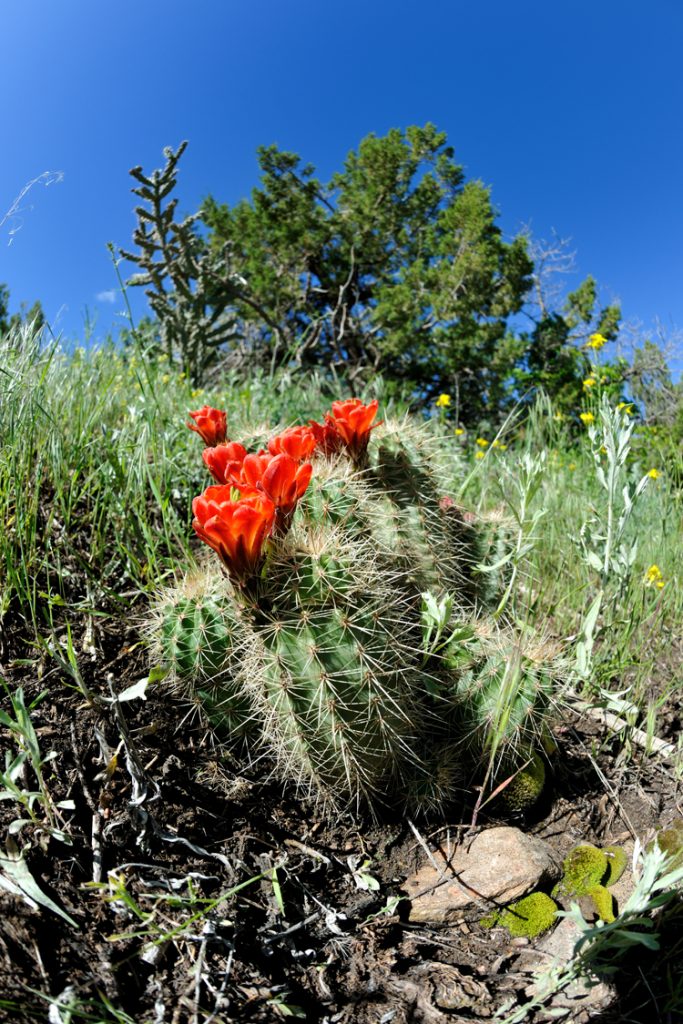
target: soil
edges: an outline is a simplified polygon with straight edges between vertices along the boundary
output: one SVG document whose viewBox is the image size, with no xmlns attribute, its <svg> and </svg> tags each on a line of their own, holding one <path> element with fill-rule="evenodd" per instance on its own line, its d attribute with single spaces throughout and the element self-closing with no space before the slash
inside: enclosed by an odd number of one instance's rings
<svg viewBox="0 0 683 1024">
<path fill-rule="evenodd" d="M 58 660 L 22 643 L 20 623 L 5 619 L 0 656 L 8 694 L 23 686 L 27 705 L 42 695 L 31 715 L 43 756 L 54 753 L 43 770 L 52 802 L 73 801 L 74 808 L 52 812 L 68 843 L 44 829 L 45 809 L 34 806 L 39 823 L 24 825 L 13 839 L 39 889 L 76 923 L 0 888 L 0 1020 L 121 1021 L 179 1024 L 277 1021 L 289 1016 L 332 1024 L 389 1024 L 490 1020 L 502 1005 L 524 1003 L 529 977 L 514 967 L 521 941 L 482 927 L 475 918 L 456 927 L 432 928 L 410 924 L 400 885 L 425 859 L 424 845 L 444 849 L 466 833 L 473 808 L 454 808 L 447 820 L 409 822 L 399 816 L 375 823 L 349 814 L 331 816 L 273 781 L 268 763 L 217 746 L 198 709 L 157 683 L 149 687 L 147 698 L 118 704 L 109 699 L 147 674 L 146 654 L 135 625 L 114 616 L 81 623 L 71 634 L 84 675 L 80 688 L 69 670 L 66 646 Z M 552 787 L 531 819 L 511 822 L 547 840 L 563 856 L 579 842 L 618 843 L 648 836 L 681 812 L 680 785 L 667 765 L 634 752 L 628 761 L 604 738 L 597 723 L 568 713 L 556 730 Z M 639 947 L 631 969 L 628 959 L 616 978 L 617 1000 L 592 1018 L 603 1022 L 673 1020 L 654 984 L 663 956 Z M 683 990 L 679 926 L 664 925 L 663 949 L 679 946 L 677 984 Z M 0 801 L 2 835 L 18 814 L 15 801 Z M 664 716 L 673 738 L 682 709 L 668 704 Z M 503 822 L 493 813 L 479 816 L 477 829 Z M 530 1014 L 530 1021 L 547 1020 L 543 1010 Z M 3 746 L 16 749 L 6 729 Z"/>
</svg>

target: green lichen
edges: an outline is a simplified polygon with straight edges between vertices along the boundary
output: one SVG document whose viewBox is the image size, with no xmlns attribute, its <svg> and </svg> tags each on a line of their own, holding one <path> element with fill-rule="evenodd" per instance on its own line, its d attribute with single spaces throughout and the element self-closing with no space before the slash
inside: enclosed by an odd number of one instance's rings
<svg viewBox="0 0 683 1024">
<path fill-rule="evenodd" d="M 608 872 L 603 882 L 603 886 L 610 886 L 616 883 L 622 876 L 626 867 L 628 859 L 626 853 L 621 847 L 611 845 L 603 848 L 602 852 L 606 855 L 608 863 Z"/>
<path fill-rule="evenodd" d="M 489 928 L 497 926 L 506 928 L 512 937 L 521 937 L 534 938 L 546 932 L 555 922 L 555 914 L 559 908 L 552 898 L 543 892 L 534 892 L 500 911 L 494 911 L 483 918 L 480 923 L 485 927 Z"/>
<path fill-rule="evenodd" d="M 683 867 L 683 819 L 675 819 L 667 828 L 660 830 L 657 834 L 653 843 L 649 844 L 648 849 L 651 849 L 655 842 L 663 853 L 668 854 L 672 859 L 670 866 L 671 870 Z"/>
<path fill-rule="evenodd" d="M 606 923 L 611 923 L 615 920 L 614 905 L 614 897 L 604 885 L 596 885 L 588 893 L 592 901 L 599 918 Z"/>
<path fill-rule="evenodd" d="M 568 854 L 563 863 L 563 876 L 551 892 L 554 897 L 564 900 L 569 900 L 589 894 L 594 887 L 600 885 L 608 874 L 609 866 L 607 855 L 601 850 L 587 844 L 583 844 L 576 847 Z"/>
<path fill-rule="evenodd" d="M 529 754 L 530 760 L 528 764 L 514 775 L 511 781 L 502 792 L 502 798 L 507 810 L 515 812 L 522 812 L 531 808 L 539 798 L 543 790 L 546 777 L 545 765 L 541 756 L 536 751 Z"/>
</svg>

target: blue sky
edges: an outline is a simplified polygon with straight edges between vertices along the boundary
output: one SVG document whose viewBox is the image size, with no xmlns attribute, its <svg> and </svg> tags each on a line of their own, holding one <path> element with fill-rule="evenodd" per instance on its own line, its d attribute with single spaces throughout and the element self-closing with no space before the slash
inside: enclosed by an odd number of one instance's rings
<svg viewBox="0 0 683 1024">
<path fill-rule="evenodd" d="M 122 308 L 106 242 L 129 245 L 134 221 L 128 169 L 136 163 L 149 170 L 162 164 L 162 148 L 188 138 L 190 145 L 180 166 L 180 209 L 191 213 L 207 193 L 232 203 L 248 193 L 257 180 L 256 146 L 273 142 L 300 153 L 326 179 L 365 134 L 430 121 L 445 131 L 468 175 L 490 184 L 504 231 L 511 236 L 528 222 L 537 236 L 571 236 L 578 270 L 569 287 L 589 272 L 599 280 L 603 301 L 621 299 L 626 318 L 683 327 L 683 163 L 682 100 L 683 4 L 678 0 L 574 0 L 565 4 L 536 0 L 422 0 L 345 0 L 344 4 L 312 0 L 193 0 L 118 0 L 117 4 L 80 0 L 3 0 L 0 10 L 0 86 L 3 144 L 0 162 L 0 221 L 27 183 L 50 171 L 61 178 L 41 179 L 23 196 L 20 215 L 7 218 L 0 228 L 0 281 L 9 284 L 13 308 L 39 297 L 55 330 L 71 340 L 83 336 L 85 308 L 96 321 L 95 336 L 106 333 Z"/>
</svg>

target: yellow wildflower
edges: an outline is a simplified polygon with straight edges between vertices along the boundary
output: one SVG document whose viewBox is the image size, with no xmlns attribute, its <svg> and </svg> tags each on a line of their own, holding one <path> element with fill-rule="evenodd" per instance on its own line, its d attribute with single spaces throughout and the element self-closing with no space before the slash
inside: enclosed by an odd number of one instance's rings
<svg viewBox="0 0 683 1024">
<path fill-rule="evenodd" d="M 476 440 L 476 444 L 482 448 L 487 448 L 489 445 L 489 441 L 485 439 L 481 438 L 477 438 Z"/>
<path fill-rule="evenodd" d="M 583 412 L 580 414 L 580 418 L 585 425 L 589 425 L 595 423 L 595 415 L 591 412 Z"/>
<path fill-rule="evenodd" d="M 656 564 L 652 564 L 647 571 L 643 579 L 644 585 L 648 587 L 654 586 L 661 590 L 664 586 L 665 582 L 660 569 Z"/>
<path fill-rule="evenodd" d="M 648 471 L 647 476 L 653 480 L 657 480 L 661 475 L 661 471 L 653 467 Z"/>
<path fill-rule="evenodd" d="M 482 459 L 486 456 L 484 451 L 477 451 L 475 454 L 475 458 L 478 459 Z"/>
<path fill-rule="evenodd" d="M 444 408 L 450 406 L 451 402 L 451 398 L 449 394 L 443 393 L 439 395 L 436 401 L 436 406 L 440 408 Z"/>
<path fill-rule="evenodd" d="M 620 402 L 616 407 L 617 411 L 623 411 L 625 415 L 632 415 L 633 407 L 633 403 Z"/>
<path fill-rule="evenodd" d="M 454 432 L 456 436 L 461 436 L 465 433 L 464 428 L 458 427 L 456 427 Z"/>
<path fill-rule="evenodd" d="M 576 468 L 576 464 L 575 462 L 571 462 L 568 464 L 568 468 L 570 471 L 574 471 Z"/>
<path fill-rule="evenodd" d="M 169 374 L 163 374 L 161 379 L 162 383 L 163 384 L 167 384 L 170 380 L 171 378 Z"/>
<path fill-rule="evenodd" d="M 599 450 L 600 454 L 603 455 L 607 454 L 607 448 L 603 445 L 602 445 Z"/>
<path fill-rule="evenodd" d="M 583 381 L 583 388 L 588 389 L 592 388 L 596 383 L 596 378 L 590 377 Z"/>
<path fill-rule="evenodd" d="M 596 332 L 590 335 L 585 347 L 597 351 L 601 349 L 607 342 L 607 339 L 599 333 Z"/>
<path fill-rule="evenodd" d="M 492 444 L 492 448 L 497 449 L 501 451 L 505 451 L 507 449 L 507 445 L 495 439 Z"/>
<path fill-rule="evenodd" d="M 193 400 L 203 395 L 204 393 L 204 389 L 199 388 L 201 389 L 196 389 L 191 392 L 191 399 Z"/>
<path fill-rule="evenodd" d="M 565 417 L 563 413 L 559 411 L 553 415 L 553 417 L 554 421 L 561 422 L 563 421 Z"/>
<path fill-rule="evenodd" d="M 603 375 L 600 379 L 601 384 L 605 384 L 609 382 L 609 377 L 605 375 Z"/>
</svg>

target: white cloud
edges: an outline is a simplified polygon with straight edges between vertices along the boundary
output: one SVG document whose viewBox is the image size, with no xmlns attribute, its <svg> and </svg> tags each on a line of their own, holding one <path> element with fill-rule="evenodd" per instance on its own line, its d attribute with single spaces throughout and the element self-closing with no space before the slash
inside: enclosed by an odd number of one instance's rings
<svg viewBox="0 0 683 1024">
<path fill-rule="evenodd" d="M 116 300 L 117 292 L 114 288 L 109 290 L 105 290 L 97 293 L 96 298 L 98 302 L 114 303 Z"/>
</svg>

